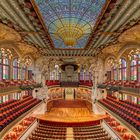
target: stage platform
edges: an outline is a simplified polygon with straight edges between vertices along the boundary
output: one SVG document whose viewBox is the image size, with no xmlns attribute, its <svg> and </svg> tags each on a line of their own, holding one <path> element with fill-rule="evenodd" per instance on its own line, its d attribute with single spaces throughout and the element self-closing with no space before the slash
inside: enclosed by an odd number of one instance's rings
<svg viewBox="0 0 140 140">
<path fill-rule="evenodd" d="M 107 115 L 103 115 L 92 113 L 94 112 L 88 112 L 90 111 L 86 108 L 52 108 L 52 110 L 43 115 L 42 114 L 35 116 L 39 119 L 48 121 L 63 122 L 79 122 L 94 121 L 103 119 L 107 117 Z"/>
<path fill-rule="evenodd" d="M 95 121 L 103 119 L 107 117 L 107 115 L 103 114 L 98 107 L 94 106 L 94 108 L 93 112 L 90 112 L 84 103 L 84 102 L 78 100 L 74 101 L 60 100 L 61 101 L 57 101 L 54 103 L 54 107 L 49 111 L 51 112 L 46 112 L 46 114 L 41 114 L 36 116 L 38 119 L 43 120 L 57 122 L 64 122 L 68 123 L 79 122 L 84 122 Z"/>
</svg>

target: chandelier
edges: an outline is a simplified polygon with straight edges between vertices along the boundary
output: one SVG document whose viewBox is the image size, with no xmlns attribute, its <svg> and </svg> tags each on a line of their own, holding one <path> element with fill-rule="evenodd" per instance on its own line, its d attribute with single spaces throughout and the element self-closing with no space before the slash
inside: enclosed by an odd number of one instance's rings
<svg viewBox="0 0 140 140">
<path fill-rule="evenodd" d="M 78 40 L 84 35 L 84 33 L 81 26 L 77 24 L 78 25 L 72 24 L 67 24 L 57 30 L 55 34 L 58 38 L 61 38 L 66 46 L 74 46 L 76 45 Z"/>
<path fill-rule="evenodd" d="M 11 59 L 13 57 L 12 53 L 10 49 L 2 48 L 0 48 L 0 58 L 4 59 L 8 58 L 6 59 Z"/>
</svg>

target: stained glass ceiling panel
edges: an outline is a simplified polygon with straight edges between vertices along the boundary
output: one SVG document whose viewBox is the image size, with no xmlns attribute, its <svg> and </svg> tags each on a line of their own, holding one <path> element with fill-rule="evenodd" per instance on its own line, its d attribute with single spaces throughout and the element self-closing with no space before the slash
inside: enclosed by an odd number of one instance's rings
<svg viewBox="0 0 140 140">
<path fill-rule="evenodd" d="M 92 31 L 92 30 L 106 0 L 35 0 L 36 4 L 37 5 L 39 9 L 45 24 L 50 34 L 54 44 L 56 48 L 65 49 L 73 48 L 80 49 L 84 48 Z"/>
</svg>

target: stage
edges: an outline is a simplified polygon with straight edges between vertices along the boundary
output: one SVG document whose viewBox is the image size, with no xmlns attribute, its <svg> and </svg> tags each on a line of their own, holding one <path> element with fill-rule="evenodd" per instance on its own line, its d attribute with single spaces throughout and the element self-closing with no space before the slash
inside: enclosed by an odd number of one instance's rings
<svg viewBox="0 0 140 140">
<path fill-rule="evenodd" d="M 77 101 L 60 101 L 59 104 L 57 100 L 57 103 L 54 104 L 54 107 L 49 111 L 51 112 L 46 112 L 46 114 L 41 114 L 36 116 L 38 119 L 43 120 L 57 122 L 64 122 L 69 123 L 78 122 L 82 122 L 95 121 L 103 119 L 107 117 L 107 115 L 106 114 L 101 112 L 99 108 L 98 110 L 98 107 L 94 106 L 94 108 L 93 112 L 90 112 L 86 106 L 81 102 Z M 94 111 L 95 109 L 95 113 Z"/>
<path fill-rule="evenodd" d="M 39 119 L 48 121 L 61 122 L 79 122 L 94 121 L 103 119 L 107 117 L 106 115 L 102 115 L 91 113 L 88 112 L 87 109 L 84 109 L 80 108 L 82 109 L 72 108 L 74 109 L 70 108 L 60 108 L 62 109 L 57 108 L 53 108 L 51 112 L 49 112 L 44 115 L 37 115 L 36 117 Z"/>
</svg>

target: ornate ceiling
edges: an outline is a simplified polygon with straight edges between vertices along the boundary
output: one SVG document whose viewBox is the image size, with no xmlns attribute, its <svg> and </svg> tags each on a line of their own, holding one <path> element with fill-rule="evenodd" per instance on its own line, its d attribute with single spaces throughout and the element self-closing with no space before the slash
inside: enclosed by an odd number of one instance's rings
<svg viewBox="0 0 140 140">
<path fill-rule="evenodd" d="M 126 37 L 125 41 L 132 37 L 131 32 L 124 34 L 123 33 L 133 27 L 139 25 L 140 21 L 140 1 L 138 0 L 133 1 L 129 0 L 65 0 L 0 0 L 0 22 L 5 25 L 14 30 L 15 32 L 13 36 L 10 36 L 11 33 L 8 34 L 2 31 L 0 38 L 2 40 L 7 40 L 5 39 L 16 41 L 17 44 L 24 44 L 27 52 L 29 46 L 29 54 L 35 51 L 35 55 L 53 56 L 60 57 L 87 56 L 89 57 L 98 55 L 104 51 L 104 48 L 115 45 L 116 47 L 118 43 L 124 43 L 120 36 L 122 34 Z M 77 38 L 76 44 L 71 35 L 66 36 L 69 31 L 66 31 L 66 26 L 71 33 L 75 32 L 70 28 L 74 26 L 76 32 L 81 32 L 79 36 L 76 33 L 72 34 Z M 139 41 L 139 33 L 135 33 L 135 40 Z M 66 25 L 61 30 L 62 24 Z M 23 45 L 21 45 L 21 51 L 23 51 Z M 72 47 L 68 46 L 73 43 Z M 132 30 L 135 32 L 136 28 Z M 48 13 L 45 14 L 47 9 Z M 126 36 L 129 34 L 128 39 Z M 78 23 L 78 26 L 74 25 Z M 59 25 L 59 28 L 55 27 Z M 83 29 L 83 24 L 85 26 Z M 70 22 L 70 26 L 68 26 Z M 32 47 L 32 51 L 30 50 Z"/>
<path fill-rule="evenodd" d="M 55 49 L 56 48 L 63 48 L 61 49 L 70 48 L 79 49 L 84 48 L 90 35 L 92 31 L 98 16 L 101 11 L 102 8 L 105 3 L 105 0 L 56 0 L 35 0 L 36 3 L 34 3 L 39 9 L 38 14 L 40 10 L 40 12 L 46 26 L 50 34 L 54 44 Z"/>
</svg>

